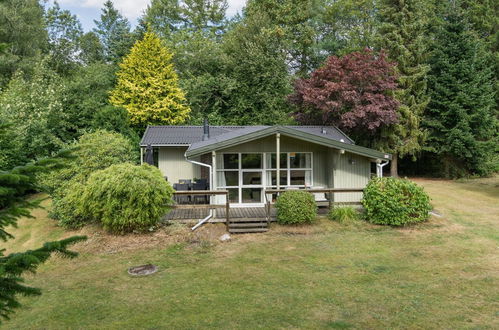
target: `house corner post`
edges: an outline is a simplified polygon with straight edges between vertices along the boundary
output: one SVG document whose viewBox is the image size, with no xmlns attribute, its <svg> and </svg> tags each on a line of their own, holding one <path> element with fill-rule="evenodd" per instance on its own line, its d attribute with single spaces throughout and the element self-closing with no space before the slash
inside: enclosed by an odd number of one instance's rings
<svg viewBox="0 0 499 330">
<path fill-rule="evenodd" d="M 280 188 L 280 133 L 276 133 L 276 185 L 278 191 Z"/>
<path fill-rule="evenodd" d="M 144 148 L 140 147 L 140 165 L 143 165 L 143 149 Z"/>
<path fill-rule="evenodd" d="M 217 190 L 216 183 L 217 178 L 216 177 L 217 173 L 216 168 L 217 168 L 216 159 L 216 152 L 214 151 L 212 151 L 212 172 L 211 176 L 212 182 L 210 182 L 210 189 L 213 190 Z M 215 200 L 217 197 L 213 195 L 211 195 L 210 199 L 210 203 L 213 204 L 215 203 Z"/>
</svg>

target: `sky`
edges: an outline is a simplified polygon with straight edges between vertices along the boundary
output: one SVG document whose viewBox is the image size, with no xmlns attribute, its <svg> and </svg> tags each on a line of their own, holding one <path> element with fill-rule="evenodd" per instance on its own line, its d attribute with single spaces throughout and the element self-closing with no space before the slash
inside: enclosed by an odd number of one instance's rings
<svg viewBox="0 0 499 330">
<path fill-rule="evenodd" d="M 57 0 L 61 8 L 70 10 L 74 14 L 76 14 L 82 24 L 84 31 L 90 31 L 94 26 L 93 20 L 100 18 L 100 10 L 105 0 Z M 113 2 L 115 6 L 123 15 L 129 19 L 131 23 L 135 26 L 138 16 L 139 18 L 150 2 L 150 0 L 114 0 Z M 241 11 L 247 0 L 227 0 L 229 6 L 227 12 L 227 16 L 230 17 Z M 53 0 L 49 0 L 49 4 L 53 4 Z"/>
</svg>

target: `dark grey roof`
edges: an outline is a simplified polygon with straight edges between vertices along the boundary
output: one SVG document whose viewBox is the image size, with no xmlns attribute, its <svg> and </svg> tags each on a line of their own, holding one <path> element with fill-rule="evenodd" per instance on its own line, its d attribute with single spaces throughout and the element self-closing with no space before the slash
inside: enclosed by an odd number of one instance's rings
<svg viewBox="0 0 499 330">
<path fill-rule="evenodd" d="M 140 143 L 141 146 L 146 146 L 150 144 L 153 146 L 167 146 L 171 145 L 188 146 L 191 144 L 202 140 L 203 132 L 203 126 L 148 126 L 144 134 Z M 210 126 L 210 137 L 214 137 L 231 131 L 244 128 L 240 126 Z"/>
<path fill-rule="evenodd" d="M 196 148 L 215 143 L 227 140 L 250 133 L 269 128 L 272 126 L 210 126 L 210 137 L 207 141 L 202 141 L 203 131 L 203 126 L 148 126 L 140 143 L 141 147 L 150 144 L 153 146 L 189 146 L 194 143 Z M 326 134 L 322 133 L 322 126 L 285 126 L 285 127 L 343 142 L 345 143 L 352 144 L 352 140 L 337 128 L 332 126 L 324 127 Z"/>
</svg>

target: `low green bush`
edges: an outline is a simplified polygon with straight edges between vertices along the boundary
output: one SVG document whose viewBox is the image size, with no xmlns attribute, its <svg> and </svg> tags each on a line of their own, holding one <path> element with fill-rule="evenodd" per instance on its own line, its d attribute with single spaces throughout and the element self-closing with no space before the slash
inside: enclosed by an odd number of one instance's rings
<svg viewBox="0 0 499 330">
<path fill-rule="evenodd" d="M 391 178 L 375 178 L 370 181 L 365 190 L 362 202 L 365 209 L 365 214 L 368 221 L 377 224 L 398 226 L 425 221 L 429 218 L 429 213 L 431 210 L 430 199 L 427 193 L 419 186 L 410 180 Z"/>
<path fill-rule="evenodd" d="M 75 213 L 91 221 L 101 222 L 104 228 L 113 232 L 121 233 L 146 230 L 157 224 L 166 213 L 172 203 L 173 189 L 169 183 L 164 179 L 159 169 L 149 165 L 139 166 L 125 163 L 111 166 L 103 170 L 96 171 L 91 175 L 86 183 Z"/>
<path fill-rule="evenodd" d="M 360 215 L 358 211 L 354 208 L 351 206 L 338 206 L 331 209 L 328 214 L 328 218 L 331 220 L 336 221 L 342 224 L 345 224 L 354 222 L 360 219 Z"/>
<path fill-rule="evenodd" d="M 313 194 L 299 190 L 291 190 L 283 193 L 278 197 L 275 206 L 277 210 L 277 221 L 281 224 L 292 224 L 311 223 L 316 219 L 317 213 L 317 206 Z"/>
<path fill-rule="evenodd" d="M 88 217 L 80 212 L 81 197 L 84 191 L 85 185 L 75 180 L 71 180 L 63 194 L 60 195 L 52 199 L 52 207 L 49 213 L 49 216 L 59 221 L 59 225 L 69 229 L 79 229 L 89 221 Z"/>
<path fill-rule="evenodd" d="M 83 134 L 78 141 L 66 146 L 72 153 L 73 157 L 68 159 L 64 167 L 46 174 L 42 174 L 39 179 L 41 189 L 48 192 L 51 196 L 53 201 L 53 206 L 50 213 L 51 217 L 59 221 L 61 225 L 67 228 L 78 228 L 88 221 L 84 216 L 76 213 L 83 187 L 91 174 L 98 170 L 104 169 L 114 164 L 119 164 L 127 162 L 133 163 L 137 161 L 136 156 L 137 153 L 129 139 L 118 133 L 102 130 L 98 130 L 94 132 Z"/>
</svg>

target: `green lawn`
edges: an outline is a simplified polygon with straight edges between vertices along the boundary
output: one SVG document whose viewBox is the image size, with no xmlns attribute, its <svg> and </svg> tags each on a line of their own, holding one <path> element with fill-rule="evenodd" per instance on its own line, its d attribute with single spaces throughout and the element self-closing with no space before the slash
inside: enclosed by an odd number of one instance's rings
<svg viewBox="0 0 499 330">
<path fill-rule="evenodd" d="M 28 283 L 43 289 L 43 296 L 22 298 L 24 306 L 3 326 L 7 329 L 25 329 L 108 328 L 112 329 L 233 328 L 334 328 L 495 329 L 499 328 L 498 230 L 499 212 L 499 177 L 469 181 L 417 180 L 430 194 L 436 210 L 445 216 L 421 225 L 400 229 L 369 225 L 343 226 L 321 218 L 315 225 L 307 227 L 280 227 L 276 225 L 266 234 L 242 235 L 227 243 L 219 243 L 216 239 L 224 230 L 223 225 L 207 225 L 194 233 L 179 225 L 171 226 L 150 235 L 110 236 L 95 228 L 83 229 L 91 238 L 75 248 L 82 254 L 76 261 L 53 258 L 34 275 L 29 277 Z M 20 241 L 9 242 L 10 251 L 28 248 L 46 239 L 68 234 L 57 228 L 43 211 L 37 210 L 37 220 L 23 220 L 15 233 Z M 159 265 L 160 272 L 146 278 L 130 278 L 126 272 L 127 267 L 150 262 Z M 37 237 L 33 238 L 28 234 L 31 228 Z"/>
</svg>

